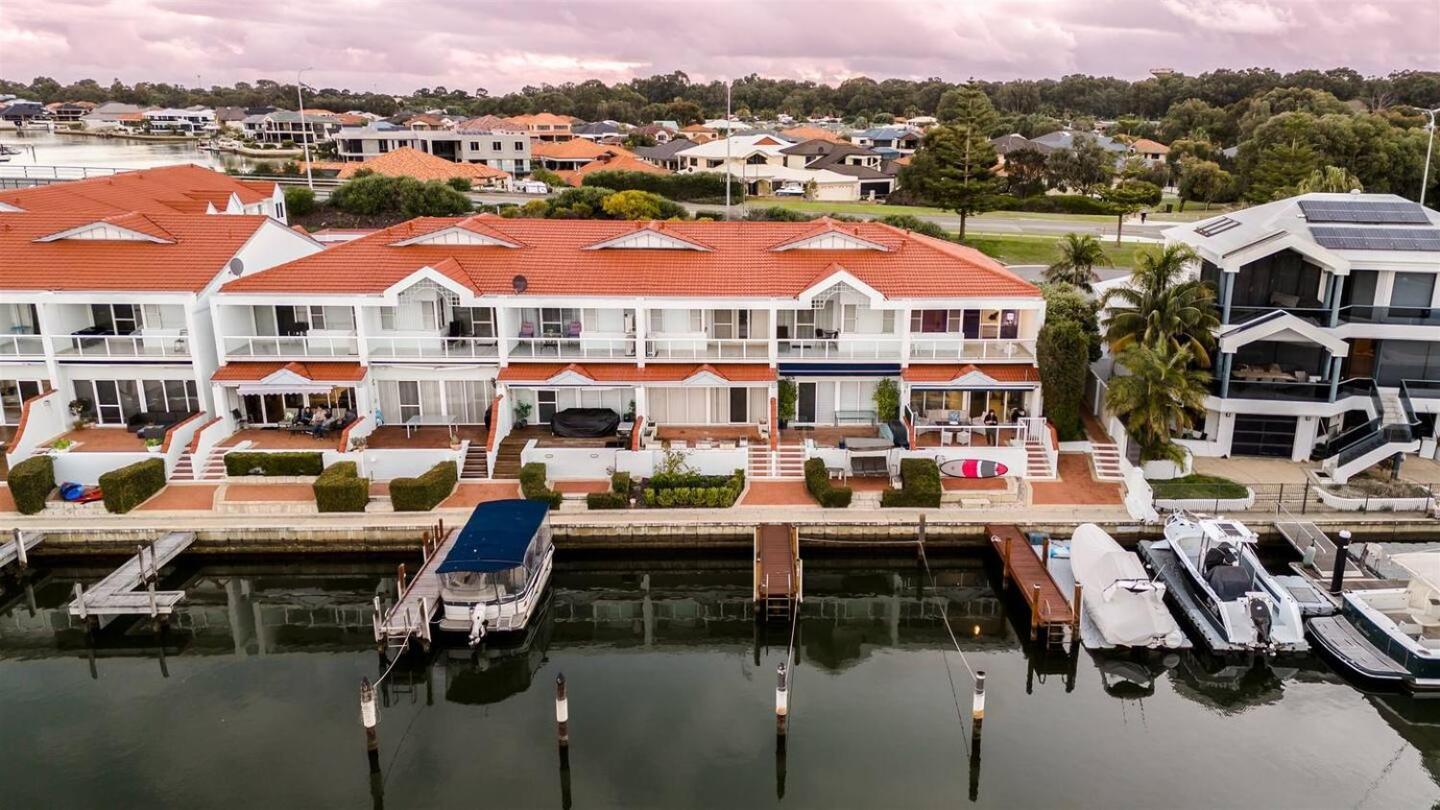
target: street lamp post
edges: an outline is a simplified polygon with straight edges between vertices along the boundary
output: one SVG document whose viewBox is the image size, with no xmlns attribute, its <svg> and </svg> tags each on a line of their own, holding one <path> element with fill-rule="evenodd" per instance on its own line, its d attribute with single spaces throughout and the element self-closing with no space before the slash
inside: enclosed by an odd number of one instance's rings
<svg viewBox="0 0 1440 810">
<path fill-rule="evenodd" d="M 309 127 L 306 119 L 303 101 L 303 73 L 315 68 L 308 67 L 297 71 L 297 98 L 299 110 L 301 129 L 302 147 L 306 170 L 307 185 L 313 194 L 314 189 L 310 155 L 308 148 L 309 134 Z"/>
<path fill-rule="evenodd" d="M 1428 135 L 1426 155 L 1422 177 L 1422 184 L 1419 197 L 1419 204 L 1423 206 L 1425 202 L 1431 159 L 1436 128 L 1436 115 L 1440 112 L 1440 108 L 1429 109 L 1411 105 L 1406 105 L 1425 114 L 1429 120 L 1427 127 Z"/>
</svg>

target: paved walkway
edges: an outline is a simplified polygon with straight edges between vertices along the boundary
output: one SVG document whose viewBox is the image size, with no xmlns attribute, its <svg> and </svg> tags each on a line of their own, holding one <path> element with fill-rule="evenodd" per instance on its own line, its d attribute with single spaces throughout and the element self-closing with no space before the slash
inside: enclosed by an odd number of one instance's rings
<svg viewBox="0 0 1440 810">
<path fill-rule="evenodd" d="M 138 507 L 138 511 L 213 511 L 217 492 L 221 486 L 217 484 L 181 484 L 170 485 Z"/>
<path fill-rule="evenodd" d="M 1123 495 L 1120 484 L 1096 481 L 1092 477 L 1087 455 L 1083 453 L 1060 453 L 1059 458 L 1059 481 L 1035 481 L 1030 483 L 1033 504 L 1044 505 L 1072 504 L 1076 505 L 1123 504 Z"/>
<path fill-rule="evenodd" d="M 817 506 L 816 502 L 809 492 L 804 481 L 752 481 L 739 504 L 744 507 L 789 505 L 798 506 Z"/>
<path fill-rule="evenodd" d="M 608 492 L 612 485 L 609 479 L 597 479 L 595 480 L 577 480 L 552 482 L 551 489 L 564 494 L 583 494 Z"/>
<path fill-rule="evenodd" d="M 1287 459 L 1248 457 L 1231 458 L 1195 457 L 1193 467 L 1195 473 L 1224 477 L 1240 483 L 1251 484 L 1302 484 L 1308 482 L 1307 471 L 1318 466 L 1310 462 L 1296 463 Z"/>
<path fill-rule="evenodd" d="M 462 483 L 457 485 L 456 489 L 446 500 L 441 503 L 440 508 L 451 509 L 468 509 L 482 502 L 520 497 L 519 483 L 502 481 L 490 483 Z"/>
<path fill-rule="evenodd" d="M 290 502 L 314 500 L 313 485 L 305 483 L 254 484 L 233 483 L 227 485 L 223 498 L 228 502 Z"/>
</svg>

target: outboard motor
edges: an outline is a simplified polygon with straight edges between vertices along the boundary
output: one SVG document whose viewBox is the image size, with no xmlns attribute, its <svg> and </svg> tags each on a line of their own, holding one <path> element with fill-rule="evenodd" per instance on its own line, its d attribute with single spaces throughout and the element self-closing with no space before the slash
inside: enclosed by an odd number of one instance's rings
<svg viewBox="0 0 1440 810">
<path fill-rule="evenodd" d="M 1248 604 L 1248 611 L 1255 629 L 1257 641 L 1266 646 L 1271 646 L 1271 634 L 1273 619 L 1268 603 L 1261 599 L 1252 597 Z"/>
<path fill-rule="evenodd" d="M 484 640 L 488 627 L 488 622 L 484 617 L 486 612 L 484 604 L 477 604 L 472 607 L 471 616 L 471 628 L 469 636 L 469 643 L 470 647 L 476 647 Z"/>
</svg>

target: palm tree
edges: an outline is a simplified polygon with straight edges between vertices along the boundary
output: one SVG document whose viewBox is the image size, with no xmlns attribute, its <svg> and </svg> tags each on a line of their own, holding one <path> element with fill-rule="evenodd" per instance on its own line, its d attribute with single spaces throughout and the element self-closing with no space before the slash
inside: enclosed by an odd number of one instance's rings
<svg viewBox="0 0 1440 810">
<path fill-rule="evenodd" d="M 1111 377 L 1106 398 L 1107 406 L 1125 423 L 1128 434 L 1139 444 L 1141 461 L 1168 460 L 1184 463 L 1184 451 L 1172 441 L 1173 434 L 1193 427 L 1194 421 L 1192 414 L 1203 411 L 1210 380 L 1208 372 L 1192 369 L 1193 358 L 1188 348 L 1165 343 L 1152 346 L 1138 343 L 1127 347 L 1117 358 L 1128 374 Z"/>
<path fill-rule="evenodd" d="M 1196 279 L 1185 280 L 1186 266 L 1197 258 L 1191 249 L 1182 245 L 1169 245 L 1157 253 L 1152 251 L 1141 254 L 1138 266 L 1133 270 L 1129 285 L 1113 289 L 1106 294 L 1101 306 L 1110 312 L 1105 324 L 1105 338 L 1113 354 L 1118 355 L 1131 346 L 1139 344 L 1152 347 L 1167 345 L 1174 349 L 1186 348 L 1190 357 L 1203 368 L 1210 365 L 1209 347 L 1214 344 L 1214 330 L 1220 325 L 1215 305 L 1215 292 L 1209 285 Z"/>
<path fill-rule="evenodd" d="M 1346 168 L 1333 166 L 1326 166 L 1316 170 L 1297 184 L 1296 191 L 1300 194 L 1316 192 L 1345 193 L 1352 191 L 1363 191 L 1363 185 L 1357 177 Z"/>
<path fill-rule="evenodd" d="M 1087 292 L 1092 292 L 1091 283 L 1098 279 L 1093 270 L 1095 266 L 1112 266 L 1097 237 L 1089 234 L 1068 233 L 1058 242 L 1059 258 L 1044 271 L 1045 281 L 1052 283 L 1068 283 Z"/>
</svg>

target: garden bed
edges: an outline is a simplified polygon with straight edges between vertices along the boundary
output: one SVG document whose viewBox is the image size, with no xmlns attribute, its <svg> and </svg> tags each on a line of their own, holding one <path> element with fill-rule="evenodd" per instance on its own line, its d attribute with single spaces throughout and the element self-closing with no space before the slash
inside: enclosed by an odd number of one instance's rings
<svg viewBox="0 0 1440 810">
<path fill-rule="evenodd" d="M 1231 511 L 1244 510 L 1253 506 L 1255 499 L 1254 491 L 1243 484 L 1223 477 L 1199 474 L 1192 474 L 1179 478 L 1149 482 L 1154 494 L 1154 505 L 1158 508 L 1174 510 L 1200 510 Z"/>
<path fill-rule="evenodd" d="M 1409 481 L 1388 478 L 1386 473 L 1377 474 L 1367 473 L 1353 478 L 1345 484 L 1333 484 L 1316 488 L 1318 496 L 1327 506 L 1340 511 L 1371 511 L 1420 512 L 1427 511 L 1434 502 L 1431 489 Z"/>
</svg>

